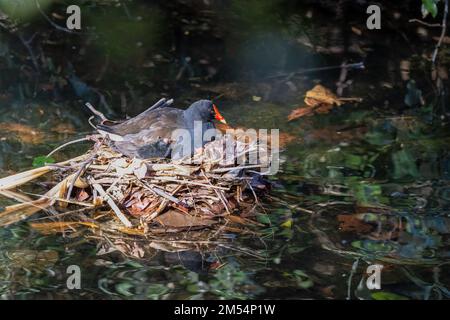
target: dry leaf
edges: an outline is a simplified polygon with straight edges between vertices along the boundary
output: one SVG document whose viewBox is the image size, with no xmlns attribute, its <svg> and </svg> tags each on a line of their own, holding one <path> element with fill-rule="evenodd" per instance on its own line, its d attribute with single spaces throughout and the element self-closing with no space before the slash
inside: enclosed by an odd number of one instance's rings
<svg viewBox="0 0 450 320">
<path fill-rule="evenodd" d="M 321 114 L 330 112 L 334 106 L 340 106 L 346 101 L 351 102 L 358 101 L 362 100 L 358 98 L 341 98 L 337 97 L 334 93 L 329 90 L 321 85 L 317 85 L 311 90 L 307 91 L 307 92 L 304 100 L 307 106 L 295 109 L 294 109 L 288 117 L 288 122 L 293 120 L 304 116 L 308 116 L 312 115 L 316 113 L 321 113 Z"/>
<path fill-rule="evenodd" d="M 323 104 L 340 106 L 342 103 L 338 97 L 332 92 L 328 89 L 324 87 L 321 85 L 317 85 L 311 90 L 307 91 L 306 95 L 305 100 L 304 100 L 307 105 L 312 107 L 316 107 Z"/>
<path fill-rule="evenodd" d="M 98 228 L 98 226 L 94 223 L 78 221 L 74 221 L 66 222 L 60 221 L 62 222 L 55 222 L 33 223 L 29 223 L 30 226 L 34 229 L 43 234 L 61 233 L 70 229 L 75 231 L 75 227 L 81 225 L 86 226 L 92 228 Z"/>
<path fill-rule="evenodd" d="M 84 189 L 80 189 L 77 194 L 76 197 L 77 201 L 81 201 L 80 202 L 87 200 L 90 196 Z"/>
<path fill-rule="evenodd" d="M 337 218 L 340 223 L 340 229 L 345 232 L 351 232 L 366 233 L 371 231 L 372 230 L 372 226 L 361 220 L 361 219 L 360 215 L 346 215 L 342 214 L 344 215 L 338 215 Z"/>
<path fill-rule="evenodd" d="M 312 109 L 314 108 L 306 107 L 302 107 L 300 108 L 294 109 L 288 117 L 288 121 L 291 121 L 304 116 L 308 115 L 312 115 L 314 110 Z"/>
<path fill-rule="evenodd" d="M 186 214 L 181 213 L 175 210 L 170 210 L 162 214 L 155 219 L 158 222 L 163 226 L 169 228 L 183 228 L 200 227 L 209 226 L 216 223 L 216 222 L 210 219 L 202 218 Z"/>
</svg>

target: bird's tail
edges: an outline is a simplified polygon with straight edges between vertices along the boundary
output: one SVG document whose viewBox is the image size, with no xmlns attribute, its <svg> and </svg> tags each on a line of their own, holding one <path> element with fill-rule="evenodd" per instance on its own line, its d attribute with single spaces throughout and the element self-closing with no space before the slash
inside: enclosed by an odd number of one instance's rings
<svg viewBox="0 0 450 320">
<path fill-rule="evenodd" d="M 104 137 L 109 136 L 109 138 L 113 141 L 123 141 L 123 137 L 113 132 L 115 131 L 109 126 L 103 125 L 104 124 L 100 124 L 96 126 L 98 132 Z"/>
</svg>

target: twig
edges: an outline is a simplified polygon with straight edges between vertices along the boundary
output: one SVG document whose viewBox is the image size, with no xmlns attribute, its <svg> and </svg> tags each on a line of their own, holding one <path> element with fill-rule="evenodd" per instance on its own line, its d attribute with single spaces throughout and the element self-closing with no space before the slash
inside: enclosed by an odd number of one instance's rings
<svg viewBox="0 0 450 320">
<path fill-rule="evenodd" d="M 428 27 L 441 27 L 442 25 L 438 23 L 434 24 L 431 24 L 421 20 L 417 19 L 411 19 L 407 22 L 416 22 L 420 24 L 424 25 Z"/>
<path fill-rule="evenodd" d="M 181 202 L 180 200 L 173 196 L 154 186 L 149 185 L 141 180 L 138 181 L 141 181 L 145 189 L 146 189 L 162 197 L 175 203 L 176 204 L 180 204 Z"/>
<path fill-rule="evenodd" d="M 104 141 L 104 139 L 102 140 L 97 142 L 94 147 L 93 153 L 81 166 L 77 171 L 74 176 L 70 184 L 66 197 L 67 200 L 69 200 L 75 183 L 77 180 L 94 160 L 100 147 Z"/>
<path fill-rule="evenodd" d="M 226 199 L 223 194 L 221 190 L 214 189 L 214 190 L 224 206 L 224 207 L 229 215 L 230 214 L 232 213 L 229 210 Z M 210 186 L 214 186 L 212 184 L 206 175 L 204 171 L 205 170 L 201 170 L 201 172 L 204 177 Z"/>
<path fill-rule="evenodd" d="M 74 175 L 73 179 L 72 179 L 67 192 L 66 196 L 66 200 L 69 200 L 74 186 L 76 181 L 93 161 L 94 159 L 97 155 L 96 151 L 89 159 L 87 159 L 77 171 Z"/>
<path fill-rule="evenodd" d="M 84 202 L 68 200 L 69 199 L 63 199 L 59 197 L 54 196 L 50 196 L 42 195 L 34 193 L 28 192 L 21 190 L 22 193 L 25 194 L 42 198 L 45 198 L 50 200 L 64 202 L 77 205 L 86 207 L 90 208 L 93 207 L 93 204 Z"/>
<path fill-rule="evenodd" d="M 295 71 L 289 74 L 282 74 L 274 75 L 266 77 L 268 79 L 283 77 L 284 77 L 288 76 L 289 78 L 293 76 L 302 74 L 315 72 L 322 71 L 337 69 L 345 68 L 346 69 L 364 69 L 365 67 L 363 62 L 359 62 L 359 63 L 346 64 L 344 65 L 332 66 L 313 68 L 306 69 Z"/>
<path fill-rule="evenodd" d="M 102 121 L 103 122 L 110 121 L 103 113 L 95 109 L 91 104 L 91 103 L 88 102 L 84 104 L 88 107 L 92 113 L 98 116 Z"/>
<path fill-rule="evenodd" d="M 176 182 L 183 184 L 187 184 L 200 186 L 209 188 L 216 189 L 224 190 L 228 191 L 230 188 L 223 187 L 205 184 L 192 181 L 178 180 L 178 179 L 163 177 L 153 177 L 157 180 L 165 181 Z"/>
<path fill-rule="evenodd" d="M 86 138 L 75 139 L 77 140 L 70 141 L 59 146 L 48 154 L 47 155 L 46 157 L 50 157 L 52 155 L 56 152 L 69 145 L 74 144 L 80 142 L 87 141 L 91 140 L 89 138 L 85 137 Z"/>
<path fill-rule="evenodd" d="M 94 178 L 90 177 L 89 180 L 90 182 L 93 187 L 108 204 L 113 211 L 119 219 L 126 227 L 131 228 L 133 225 L 117 206 L 114 201 L 109 194 L 106 193 L 102 186 L 95 181 Z"/>
<path fill-rule="evenodd" d="M 446 33 L 447 25 L 447 18 L 449 9 L 448 0 L 445 0 L 445 5 L 443 17 L 441 34 L 438 42 L 433 53 L 432 60 L 432 72 L 434 72 L 436 67 L 436 61 L 439 50 L 441 46 Z"/>
</svg>

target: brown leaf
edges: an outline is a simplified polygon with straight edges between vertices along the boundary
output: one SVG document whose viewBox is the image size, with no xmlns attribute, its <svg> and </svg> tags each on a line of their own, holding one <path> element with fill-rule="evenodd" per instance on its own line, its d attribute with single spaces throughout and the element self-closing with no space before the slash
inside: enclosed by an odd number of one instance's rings
<svg viewBox="0 0 450 320">
<path fill-rule="evenodd" d="M 132 215 L 135 217 L 140 217 L 151 213 L 160 205 L 160 201 L 151 194 L 143 190 L 137 189 L 139 188 L 134 188 L 130 193 L 124 200 L 122 204 L 128 211 Z"/>
<path fill-rule="evenodd" d="M 301 117 L 313 115 L 315 113 L 323 114 L 331 111 L 334 106 L 341 106 L 345 101 L 352 102 L 359 101 L 362 99 L 354 98 L 339 98 L 332 92 L 321 85 L 316 85 L 313 89 L 306 92 L 305 101 L 306 105 L 305 107 L 294 109 L 288 117 L 288 122 Z"/>
<path fill-rule="evenodd" d="M 325 114 L 330 112 L 333 107 L 333 105 L 328 105 L 325 104 L 321 105 L 314 109 L 314 112 L 320 114 Z"/>
<path fill-rule="evenodd" d="M 307 115 L 311 115 L 314 111 L 314 109 L 310 107 L 303 107 L 295 109 L 294 109 L 288 117 L 288 121 L 291 121 Z"/>
<path fill-rule="evenodd" d="M 79 190 L 76 196 L 77 201 L 83 201 L 87 200 L 90 196 L 84 189 L 79 189 Z"/>
<path fill-rule="evenodd" d="M 305 99 L 305 103 L 310 106 L 314 106 L 315 107 L 323 104 L 340 106 L 342 103 L 336 95 L 328 89 L 324 87 L 321 85 L 317 85 L 311 90 L 307 91 Z"/>
<path fill-rule="evenodd" d="M 345 232 L 349 232 L 366 233 L 371 231 L 373 227 L 369 224 L 368 224 L 361 220 L 360 215 L 348 215 L 342 214 L 344 215 L 338 215 L 337 218 L 340 223 L 340 229 Z"/>
<path fill-rule="evenodd" d="M 156 221 L 165 227 L 170 228 L 181 228 L 202 227 L 209 226 L 216 223 L 216 222 L 210 219 L 202 218 L 186 214 L 181 213 L 175 210 L 170 210 L 162 214 L 155 219 Z"/>
</svg>

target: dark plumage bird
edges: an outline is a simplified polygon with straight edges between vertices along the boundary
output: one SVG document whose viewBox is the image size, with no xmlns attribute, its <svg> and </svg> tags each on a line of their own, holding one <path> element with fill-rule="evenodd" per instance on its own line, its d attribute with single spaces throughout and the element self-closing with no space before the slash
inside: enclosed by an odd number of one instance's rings
<svg viewBox="0 0 450 320">
<path fill-rule="evenodd" d="M 200 100 L 194 103 L 185 110 L 168 107 L 172 100 L 161 99 L 159 102 L 142 113 L 119 124 L 110 126 L 102 125 L 97 126 L 98 131 L 104 136 L 108 135 L 112 142 L 115 149 L 121 153 L 129 157 L 137 157 L 142 159 L 160 157 L 171 157 L 175 159 L 179 158 L 186 153 L 184 142 L 185 136 L 174 134 L 177 129 L 183 129 L 190 134 L 190 148 L 188 154 L 192 154 L 196 148 L 202 147 L 207 141 L 203 141 L 203 134 L 206 130 L 215 128 L 213 121 L 214 119 L 224 123 L 227 123 L 214 104 L 208 100 Z M 201 145 L 196 145 L 194 137 L 194 122 L 201 121 L 202 129 Z"/>
</svg>

